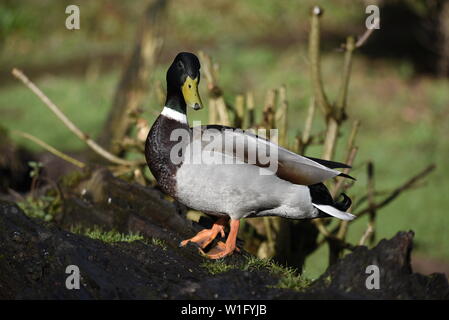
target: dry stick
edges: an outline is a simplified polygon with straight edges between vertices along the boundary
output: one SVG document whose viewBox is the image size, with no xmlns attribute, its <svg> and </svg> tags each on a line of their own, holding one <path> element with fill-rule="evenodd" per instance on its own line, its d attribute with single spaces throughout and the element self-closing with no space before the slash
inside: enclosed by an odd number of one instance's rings
<svg viewBox="0 0 449 320">
<path fill-rule="evenodd" d="M 307 116 L 305 122 L 304 126 L 304 130 L 301 137 L 299 135 L 295 137 L 295 144 L 294 148 L 295 152 L 299 154 L 304 155 L 306 151 L 306 149 L 312 142 L 311 132 L 312 128 L 313 120 L 315 113 L 316 106 L 314 97 L 312 96 L 310 99 Z"/>
<path fill-rule="evenodd" d="M 321 76 L 320 55 L 320 18 L 323 12 L 323 10 L 318 6 L 314 6 L 311 13 L 309 43 L 309 51 L 310 71 L 315 101 L 322 110 L 328 125 L 327 132 L 329 132 L 329 117 L 332 113 L 332 108 L 325 94 Z M 322 219 L 317 219 L 312 221 L 320 232 L 326 237 L 330 233 L 325 226 Z M 325 155 L 324 159 L 328 158 L 331 156 L 328 152 L 325 144 Z M 327 136 L 325 142 L 329 140 Z"/>
<path fill-rule="evenodd" d="M 360 120 L 355 120 L 352 127 L 350 136 L 349 137 L 347 145 L 347 150 L 351 150 L 353 147 L 354 146 L 356 137 L 358 133 L 358 131 L 360 127 Z M 349 158 L 349 155 L 348 156 Z"/>
<path fill-rule="evenodd" d="M 323 158 L 330 161 L 333 157 L 335 150 L 336 143 L 342 121 L 345 120 L 345 111 L 347 103 L 347 98 L 352 62 L 352 55 L 355 48 L 353 37 L 348 37 L 346 43 L 342 81 L 339 93 L 336 103 L 333 107 L 331 112 L 328 116 L 327 129 L 324 147 Z"/>
<path fill-rule="evenodd" d="M 346 160 L 346 164 L 350 165 L 351 167 L 353 163 L 355 158 L 358 151 L 358 147 L 352 147 L 352 149 L 348 151 L 348 156 Z M 333 197 L 337 196 L 341 189 L 342 189 L 344 182 L 344 180 L 340 178 L 331 193 Z M 345 168 L 343 171 L 343 173 L 348 174 L 350 173 L 351 168 Z"/>
<path fill-rule="evenodd" d="M 314 94 L 316 101 L 318 105 L 322 110 L 325 115 L 331 114 L 331 107 L 325 94 L 321 77 L 320 62 L 320 17 L 323 11 L 319 6 L 315 6 L 312 8 L 311 19 L 311 27 L 309 39 L 309 55 L 311 75 L 312 82 L 314 90 Z"/>
<path fill-rule="evenodd" d="M 11 132 L 32 141 L 45 149 L 56 156 L 80 168 L 83 168 L 87 165 L 82 162 L 58 150 L 36 137 L 28 133 L 16 130 L 12 130 Z"/>
<path fill-rule="evenodd" d="M 144 161 L 128 161 L 117 157 L 104 149 L 100 146 L 87 135 L 74 125 L 72 121 L 68 119 L 66 115 L 38 88 L 34 83 L 29 80 L 23 72 L 15 68 L 11 71 L 13 75 L 20 80 L 35 94 L 41 99 L 44 103 L 63 123 L 68 129 L 74 133 L 77 137 L 83 141 L 95 152 L 109 161 L 113 163 L 129 166 L 133 166 L 145 163 Z"/>
<path fill-rule="evenodd" d="M 209 110 L 208 108 L 209 116 L 209 123 L 213 124 L 217 123 L 217 117 L 216 102 L 215 104 L 216 99 L 212 95 L 213 91 L 216 86 L 215 81 L 214 71 L 212 67 L 212 62 L 210 57 L 203 52 L 199 50 L 199 56 L 202 63 L 202 69 L 206 80 L 209 93 Z"/>
<path fill-rule="evenodd" d="M 360 207 L 363 203 L 368 201 L 368 194 L 363 195 L 365 196 L 359 197 L 361 198 L 356 201 L 358 202 L 354 204 L 353 207 L 356 208 Z M 427 182 L 425 181 L 421 181 L 423 182 L 417 182 L 408 188 L 408 190 L 418 189 L 427 185 Z M 391 194 L 391 191 L 375 191 L 374 194 L 376 196 L 383 196 Z"/>
<path fill-rule="evenodd" d="M 337 234 L 337 238 L 342 239 L 340 240 L 345 240 L 347 233 L 349 222 L 350 221 L 345 220 L 341 220 L 340 223 Z M 349 146 L 352 148 L 348 151 L 348 155 L 345 163 L 352 167 L 355 158 L 358 151 L 358 147 L 354 147 L 351 142 Z M 343 185 L 343 179 L 340 179 L 335 186 L 334 190 L 333 191 L 333 196 L 336 196 L 342 187 Z M 346 174 L 350 174 L 349 173 L 351 169 L 350 168 L 346 168 L 342 171 Z"/>
<path fill-rule="evenodd" d="M 356 48 L 358 48 L 362 46 L 368 39 L 370 37 L 374 30 L 377 30 L 374 28 L 370 29 L 367 29 L 364 34 L 360 37 L 358 39 L 355 45 Z M 380 18 L 378 17 L 376 17 L 374 21 L 374 25 L 378 25 L 380 22 Z"/>
<path fill-rule="evenodd" d="M 309 45 L 310 60 L 312 61 L 312 78 L 315 90 L 315 95 L 323 105 L 322 108 L 325 112 L 325 116 L 327 121 L 327 130 L 324 145 L 323 158 L 329 160 L 333 158 L 335 148 L 341 122 L 345 119 L 345 110 L 347 102 L 347 98 L 352 62 L 352 57 L 353 51 L 364 43 L 369 35 L 366 36 L 364 41 L 360 42 L 358 47 L 354 42 L 353 36 L 346 39 L 344 63 L 342 81 L 338 97 L 335 105 L 330 105 L 327 101 L 323 101 L 324 92 L 320 78 L 319 61 L 319 17 L 323 11 L 318 7 L 314 7 L 311 26 L 311 35 Z M 352 162 L 356 154 L 357 149 L 353 147 L 354 140 L 358 129 L 359 124 L 354 124 L 350 139 L 348 143 L 348 158 L 352 156 Z M 336 238 L 340 240 L 339 246 L 346 242 L 342 240 L 346 234 L 348 225 L 343 223 L 337 227 L 339 231 Z M 324 229 L 328 235 L 329 233 L 321 219 L 317 219 L 316 224 L 322 234 Z M 342 187 L 342 182 L 339 182 L 333 191 L 336 192 Z M 325 237 L 324 240 L 335 240 L 333 235 L 335 230 L 331 233 L 332 237 Z"/>
<path fill-rule="evenodd" d="M 361 246 L 363 246 L 374 231 L 373 226 L 370 224 L 368 224 L 367 228 L 359 241 L 358 245 Z"/>
<path fill-rule="evenodd" d="M 161 35 L 165 24 L 161 23 L 166 15 L 167 11 L 168 1 L 164 0 L 149 1 L 143 15 L 141 22 L 139 23 L 135 42 L 133 50 L 126 64 L 114 94 L 112 104 L 105 121 L 97 138 L 98 144 L 111 153 L 118 156 L 124 152 L 120 147 L 119 142 L 130 133 L 134 122 L 131 115 L 139 106 L 147 93 L 148 81 L 151 73 L 154 69 L 156 58 L 161 50 L 163 41 Z"/>
<path fill-rule="evenodd" d="M 352 54 L 355 49 L 354 38 L 348 37 L 346 41 L 344 63 L 342 78 L 342 82 L 336 104 L 331 105 L 320 96 L 325 96 L 321 81 L 316 80 L 320 79 L 319 58 L 319 25 L 320 27 L 319 15 L 321 15 L 321 10 L 315 10 L 315 6 L 313 13 L 318 13 L 312 15 L 311 31 L 309 52 L 312 63 L 312 78 L 315 90 L 315 95 L 319 102 L 323 104 L 322 109 L 326 112 L 324 113 L 327 123 L 327 127 L 322 158 L 330 161 L 333 157 L 341 123 L 345 118 L 345 110 L 347 102 L 347 98 L 352 61 Z M 330 243 L 333 239 L 328 237 L 321 231 L 324 229 L 329 233 L 322 219 L 316 219 L 315 223 L 319 231 L 325 235 L 328 240 L 330 247 L 330 261 L 332 262 L 339 253 L 341 246 L 334 242 Z M 346 234 L 347 225 L 340 224 L 338 235 L 342 236 Z M 336 250 L 335 253 L 331 251 Z"/>
<path fill-rule="evenodd" d="M 263 112 L 263 117 L 261 127 L 266 130 L 266 138 L 269 139 L 273 138 L 269 135 L 270 131 L 269 130 L 276 127 L 275 121 L 276 99 L 277 94 L 277 90 L 273 89 L 269 89 L 265 97 L 265 102 Z M 278 217 L 263 217 L 265 229 L 267 234 L 268 245 L 270 249 L 272 254 L 275 255 L 276 243 L 275 243 L 279 238 L 276 233 L 281 227 L 280 222 Z"/>
<path fill-rule="evenodd" d="M 271 89 L 267 91 L 265 98 L 265 102 L 263 112 L 263 122 L 262 126 L 267 130 L 271 129 L 275 127 L 275 119 L 276 105 L 277 90 L 275 89 Z"/>
<path fill-rule="evenodd" d="M 322 158 L 326 160 L 331 160 L 333 156 L 338 135 L 340 123 L 344 118 L 344 112 L 349 81 L 352 53 L 354 49 L 353 41 L 352 37 L 348 37 L 347 43 L 352 43 L 352 46 L 348 45 L 346 49 L 345 60 L 342 83 L 338 100 L 336 106 L 329 103 L 325 94 L 321 77 L 320 62 L 320 17 L 322 14 L 322 9 L 316 5 L 312 10 L 311 23 L 311 27 L 309 41 L 309 58 L 311 65 L 311 75 L 315 98 L 318 104 L 323 111 L 327 126 Z M 316 219 L 314 222 L 320 232 L 326 228 L 322 219 Z"/>
<path fill-rule="evenodd" d="M 386 197 L 381 203 L 375 204 L 371 207 L 368 207 L 354 214 L 359 218 L 374 209 L 378 210 L 387 205 L 392 201 L 396 199 L 401 193 L 407 190 L 411 189 L 422 179 L 432 172 L 436 168 L 435 164 L 432 164 L 416 175 L 411 178 L 406 182 L 392 191 L 389 196 Z M 331 238 L 338 239 L 333 235 L 337 231 L 339 227 L 337 226 L 330 232 Z M 317 245 L 317 249 L 326 242 L 327 238 L 323 238 Z M 358 221 L 357 220 L 352 221 Z"/>
<path fill-rule="evenodd" d="M 283 84 L 279 90 L 279 107 L 276 111 L 275 115 L 275 119 L 276 127 L 279 128 L 279 145 L 286 147 L 288 147 L 288 134 L 287 136 L 288 128 L 288 116 L 287 118 L 288 110 L 288 103 L 286 95 L 286 88 Z"/>
<path fill-rule="evenodd" d="M 422 179 L 429 174 L 436 168 L 436 164 L 431 164 L 422 171 L 417 174 L 411 178 L 402 185 L 397 188 L 388 196 L 382 201 L 357 212 L 356 214 L 358 218 L 368 213 L 373 210 L 377 210 L 385 206 L 398 197 L 402 192 L 412 188 L 418 181 Z"/>
<path fill-rule="evenodd" d="M 199 54 L 206 80 L 208 83 L 209 97 L 210 105 L 209 103 L 210 120 L 216 120 L 210 123 L 216 123 L 217 117 L 218 114 L 219 123 L 226 126 L 230 125 L 229 115 L 228 115 L 226 103 L 225 103 L 222 90 L 218 87 L 217 81 L 218 65 L 212 63 L 212 58 L 200 50 Z"/>
<path fill-rule="evenodd" d="M 315 114 L 316 106 L 314 97 L 311 97 L 308 110 L 307 117 L 305 122 L 304 131 L 302 137 L 302 144 L 305 146 L 309 144 L 311 140 L 311 132 L 313 123 L 313 119 Z M 303 152 L 306 150 L 302 150 Z"/>
<path fill-rule="evenodd" d="M 355 139 L 360 125 L 360 120 L 355 120 L 357 121 L 354 121 L 350 136 L 349 137 L 347 145 L 347 155 L 345 161 L 346 165 L 352 166 L 355 157 L 355 153 L 358 151 L 357 148 L 354 148 Z M 338 180 L 333 189 L 331 193 L 334 197 L 337 195 L 343 186 L 344 181 L 345 180 L 342 179 Z M 350 168 L 347 168 L 342 171 L 346 174 L 349 174 Z"/>
<path fill-rule="evenodd" d="M 156 96 L 158 102 L 161 106 L 165 104 L 165 92 L 164 92 L 162 84 L 160 80 L 158 80 L 155 82 L 154 89 Z"/>
<path fill-rule="evenodd" d="M 238 128 L 242 128 L 245 120 L 245 100 L 243 95 L 240 94 L 236 96 L 235 101 L 235 110 L 234 127 Z"/>
<path fill-rule="evenodd" d="M 374 207 L 374 194 L 375 190 L 374 173 L 374 165 L 372 161 L 369 161 L 367 165 L 367 171 L 368 183 L 367 187 L 368 193 L 368 205 L 370 209 L 369 214 L 368 229 L 372 230 L 370 231 L 372 232 L 367 233 L 366 237 L 369 241 L 372 245 L 375 239 L 375 228 L 376 210 Z"/>
<path fill-rule="evenodd" d="M 248 120 L 247 127 L 249 128 L 253 128 L 255 125 L 256 120 L 255 117 L 255 109 L 254 94 L 250 91 L 246 93 L 246 104 L 248 112 Z"/>
</svg>

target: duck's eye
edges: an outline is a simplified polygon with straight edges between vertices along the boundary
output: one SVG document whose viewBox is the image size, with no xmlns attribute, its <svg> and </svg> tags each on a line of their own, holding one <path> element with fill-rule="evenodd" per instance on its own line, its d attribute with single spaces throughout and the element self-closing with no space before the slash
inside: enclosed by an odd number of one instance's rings
<svg viewBox="0 0 449 320">
<path fill-rule="evenodd" d="M 189 84 L 188 87 L 191 88 L 191 84 Z"/>
<path fill-rule="evenodd" d="M 178 67 L 179 69 L 183 69 L 184 67 L 183 63 L 180 61 L 178 61 Z"/>
</svg>

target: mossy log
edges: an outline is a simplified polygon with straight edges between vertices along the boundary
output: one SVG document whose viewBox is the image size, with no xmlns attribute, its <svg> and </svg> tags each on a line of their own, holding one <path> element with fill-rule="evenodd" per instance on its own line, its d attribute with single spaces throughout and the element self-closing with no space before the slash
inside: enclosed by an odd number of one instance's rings
<svg viewBox="0 0 449 320">
<path fill-rule="evenodd" d="M 189 220 L 185 219 L 185 209 L 177 203 L 166 200 L 162 192 L 152 187 L 145 187 L 135 183 L 130 183 L 115 177 L 106 169 L 101 168 L 80 176 L 78 179 L 62 183 L 63 201 L 63 213 L 57 219 L 58 223 L 66 229 L 77 225 L 88 227 L 98 226 L 104 229 L 116 230 L 120 232 L 137 232 L 147 237 L 156 237 L 177 245 L 184 238 L 190 237 L 198 231 L 199 226 L 194 226 Z"/>
<path fill-rule="evenodd" d="M 195 247 L 180 248 L 174 245 L 161 246 L 154 242 L 146 241 L 107 243 L 63 230 L 53 224 L 29 218 L 13 203 L 0 201 L 0 299 L 259 299 L 415 299 L 449 299 L 449 286 L 444 274 L 435 274 L 428 277 L 411 272 L 410 261 L 413 233 L 400 233 L 391 240 L 384 240 L 372 250 L 362 246 L 329 268 L 323 276 L 300 292 L 273 287 L 280 279 L 265 269 L 226 268 L 218 274 L 210 272 L 204 265 L 206 259 L 199 255 Z M 366 266 L 376 264 L 380 270 L 380 288 L 371 290 L 366 287 Z M 70 291 L 66 286 L 66 268 L 70 265 L 78 266 L 80 273 L 80 289 Z M 225 259 L 225 263 L 237 265 L 246 257 L 240 252 Z M 93 211 L 87 209 L 86 216 Z M 176 237 L 177 232 L 169 229 Z"/>
</svg>

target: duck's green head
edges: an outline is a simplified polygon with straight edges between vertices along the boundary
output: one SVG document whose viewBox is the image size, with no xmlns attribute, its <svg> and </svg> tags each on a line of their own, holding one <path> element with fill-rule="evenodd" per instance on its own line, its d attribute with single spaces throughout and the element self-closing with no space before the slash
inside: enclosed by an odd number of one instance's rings
<svg viewBox="0 0 449 320">
<path fill-rule="evenodd" d="M 167 72 L 166 81 L 167 79 L 167 98 L 165 106 L 184 113 L 186 112 L 186 106 L 192 107 L 194 110 L 198 110 L 202 108 L 202 103 L 198 91 L 198 87 L 200 80 L 200 63 L 198 58 L 194 54 L 186 52 L 180 52 L 175 58 Z"/>
</svg>

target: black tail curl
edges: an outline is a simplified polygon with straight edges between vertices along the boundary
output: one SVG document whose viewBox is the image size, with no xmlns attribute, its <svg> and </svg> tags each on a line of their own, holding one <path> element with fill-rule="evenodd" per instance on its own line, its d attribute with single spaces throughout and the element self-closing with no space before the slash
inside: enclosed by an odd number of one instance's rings
<svg viewBox="0 0 449 320">
<path fill-rule="evenodd" d="M 352 200 L 344 193 L 341 193 L 341 196 L 343 196 L 343 198 L 342 200 L 337 202 L 336 200 L 334 203 L 334 207 L 342 211 L 347 211 L 345 210 L 349 209 L 352 204 Z"/>
<path fill-rule="evenodd" d="M 345 211 L 351 206 L 352 202 L 350 198 L 344 193 L 340 193 L 343 198 L 341 201 L 335 201 L 332 197 L 329 191 L 323 183 L 319 183 L 308 186 L 313 203 L 317 204 L 330 205 L 341 211 Z"/>
</svg>

